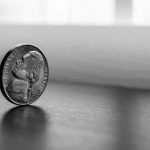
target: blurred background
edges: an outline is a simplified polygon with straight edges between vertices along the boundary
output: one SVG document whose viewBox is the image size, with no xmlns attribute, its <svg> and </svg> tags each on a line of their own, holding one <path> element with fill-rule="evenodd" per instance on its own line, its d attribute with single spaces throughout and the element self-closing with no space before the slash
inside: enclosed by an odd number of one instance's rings
<svg viewBox="0 0 150 150">
<path fill-rule="evenodd" d="M 18 44 L 23 43 L 27 43 L 35 45 L 43 50 L 48 60 L 50 68 L 50 79 L 59 81 L 96 84 L 107 85 L 143 88 L 150 89 L 150 62 L 149 64 L 150 56 L 150 41 L 149 43 L 150 35 L 150 30 L 149 26 L 150 22 L 150 8 L 149 10 L 150 0 L 13 0 L 9 1 L 5 0 L 0 0 L 0 38 L 1 48 L 3 55 L 8 50 Z"/>
<path fill-rule="evenodd" d="M 14 0 L 10 1 L 6 0 L 0 0 L 0 21 L 3 25 L 8 23 L 11 24 L 33 25 L 42 24 L 47 25 L 45 24 L 54 25 L 114 25 L 118 24 L 125 25 L 142 25 L 146 26 L 150 24 L 150 11 L 148 6 L 150 5 L 149 0 Z"/>
</svg>

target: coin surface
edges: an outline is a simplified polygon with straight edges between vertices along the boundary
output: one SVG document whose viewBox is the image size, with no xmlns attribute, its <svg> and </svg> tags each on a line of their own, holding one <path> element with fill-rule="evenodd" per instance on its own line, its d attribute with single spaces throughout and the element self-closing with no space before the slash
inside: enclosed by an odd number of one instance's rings
<svg viewBox="0 0 150 150">
<path fill-rule="evenodd" d="M 5 56 L 1 64 L 1 89 L 4 96 L 10 101 L 14 103 L 19 105 L 23 105 L 30 104 L 36 101 L 42 94 L 47 84 L 49 75 L 49 71 L 48 64 L 46 58 L 39 48 L 35 47 L 36 46 L 30 45 L 25 44 L 23 45 L 17 46 L 8 52 Z"/>
</svg>

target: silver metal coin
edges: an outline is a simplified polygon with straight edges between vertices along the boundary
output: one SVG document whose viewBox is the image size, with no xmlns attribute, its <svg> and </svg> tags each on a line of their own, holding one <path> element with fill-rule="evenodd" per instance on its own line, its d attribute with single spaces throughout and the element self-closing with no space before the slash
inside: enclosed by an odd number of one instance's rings
<svg viewBox="0 0 150 150">
<path fill-rule="evenodd" d="M 49 75 L 49 71 L 48 64 L 46 58 L 39 48 L 36 47 L 32 45 L 28 45 L 24 44 L 24 45 L 17 46 L 8 52 L 4 58 L 1 64 L 1 89 L 4 96 L 10 101 L 14 103 L 19 105 L 23 105 L 30 104 L 36 101 L 42 94 L 47 84 Z"/>
</svg>

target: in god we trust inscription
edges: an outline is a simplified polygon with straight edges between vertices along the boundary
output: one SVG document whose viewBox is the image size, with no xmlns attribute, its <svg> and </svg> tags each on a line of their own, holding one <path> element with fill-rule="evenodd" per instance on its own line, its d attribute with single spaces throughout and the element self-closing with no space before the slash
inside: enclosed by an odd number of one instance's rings
<svg viewBox="0 0 150 150">
<path fill-rule="evenodd" d="M 42 94 L 47 84 L 49 75 L 49 71 L 48 64 L 46 58 L 40 49 L 32 45 L 29 45 L 25 44 L 23 45 L 17 46 L 8 52 L 5 56 L 2 62 L 1 67 L 1 89 L 4 96 L 10 101 L 14 103 L 19 105 L 23 105 L 30 104 L 37 100 Z"/>
</svg>

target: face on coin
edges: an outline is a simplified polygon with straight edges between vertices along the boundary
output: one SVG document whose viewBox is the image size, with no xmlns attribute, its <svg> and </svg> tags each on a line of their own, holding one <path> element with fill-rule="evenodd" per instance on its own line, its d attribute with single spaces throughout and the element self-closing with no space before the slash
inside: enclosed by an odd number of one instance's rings
<svg viewBox="0 0 150 150">
<path fill-rule="evenodd" d="M 5 97 L 12 102 L 19 105 L 23 105 L 30 104 L 37 100 L 40 97 L 44 90 L 46 86 L 48 81 L 49 71 L 48 64 L 46 58 L 39 48 L 36 47 L 32 45 L 20 45 L 9 51 L 4 58 L 1 65 L 1 82 L 2 92 Z"/>
</svg>

